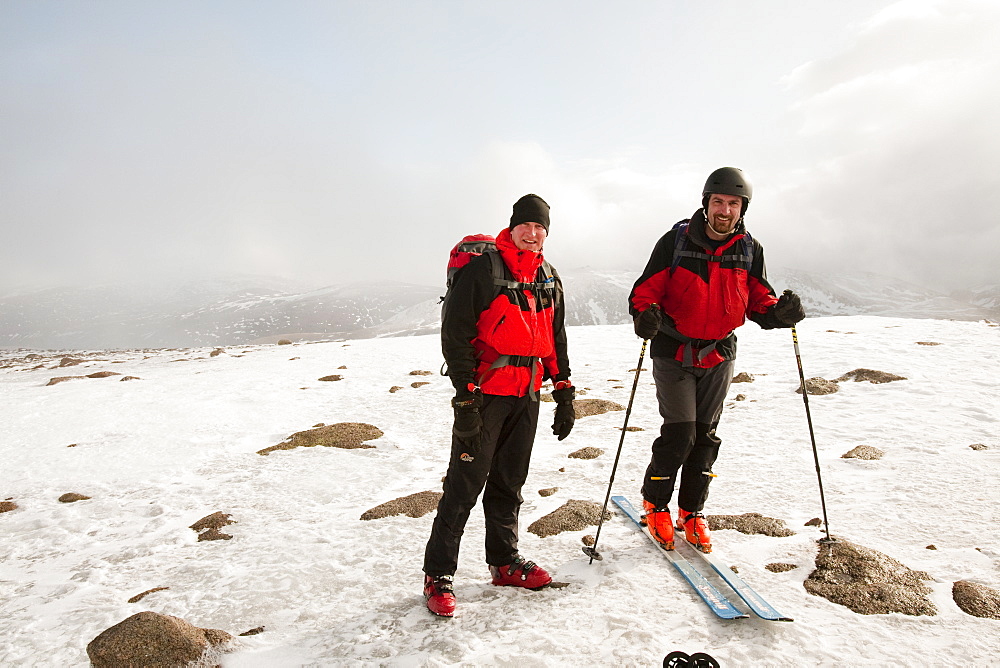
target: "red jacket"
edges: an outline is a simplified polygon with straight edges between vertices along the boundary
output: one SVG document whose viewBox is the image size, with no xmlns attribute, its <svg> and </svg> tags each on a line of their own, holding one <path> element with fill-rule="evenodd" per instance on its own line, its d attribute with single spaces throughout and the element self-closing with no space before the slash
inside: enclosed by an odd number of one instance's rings
<svg viewBox="0 0 1000 668">
<path fill-rule="evenodd" d="M 635 283 L 629 298 L 630 311 L 634 317 L 656 302 L 665 315 L 665 321 L 684 337 L 692 339 L 695 349 L 709 348 L 714 342 L 717 346 L 700 361 L 695 357 L 693 366 L 707 368 L 735 357 L 736 346 L 734 330 L 750 318 L 766 329 L 780 326 L 771 315 L 771 308 L 778 300 L 766 279 L 762 247 L 753 239 L 753 262 L 748 272 L 745 262 L 735 259 L 743 254 L 742 239 L 746 232 L 742 222 L 731 237 L 717 246 L 706 236 L 704 214 L 700 209 L 683 228 L 670 230 L 657 242 L 642 275 Z M 682 360 L 684 342 L 661 331 L 652 341 L 651 355 Z M 722 259 L 718 262 L 696 257 L 682 257 L 673 272 L 674 252 L 678 233 L 687 234 L 686 247 Z"/>
<path fill-rule="evenodd" d="M 496 295 L 490 259 L 484 255 L 473 259 L 457 274 L 444 306 L 442 317 L 442 349 L 454 387 L 463 389 L 470 383 L 480 386 L 485 394 L 521 396 L 540 390 L 543 378 L 568 381 L 570 373 L 567 354 L 562 283 L 553 268 L 554 289 L 514 289 L 503 286 Z M 508 229 L 497 235 L 496 246 L 513 282 L 533 283 L 537 281 L 543 259 L 542 254 L 516 249 Z M 491 368 L 501 355 L 517 356 L 536 359 L 519 361 L 530 366 L 508 365 Z"/>
</svg>

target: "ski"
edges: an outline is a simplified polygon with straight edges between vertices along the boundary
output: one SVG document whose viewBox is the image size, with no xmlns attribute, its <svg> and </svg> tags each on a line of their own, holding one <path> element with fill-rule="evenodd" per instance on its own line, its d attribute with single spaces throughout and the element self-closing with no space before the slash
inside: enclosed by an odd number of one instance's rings
<svg viewBox="0 0 1000 668">
<path fill-rule="evenodd" d="M 683 530 L 679 530 L 676 543 L 682 543 L 710 566 L 718 576 L 722 578 L 726 583 L 750 608 L 760 618 L 772 621 L 780 621 L 789 622 L 794 621 L 792 618 L 782 615 L 738 575 L 725 565 L 715 553 L 704 553 L 689 544 L 684 537 Z"/>
<path fill-rule="evenodd" d="M 739 610 L 720 592 L 686 559 L 674 550 L 664 550 L 659 542 L 655 540 L 642 523 L 640 515 L 625 496 L 613 496 L 612 500 L 629 518 L 643 534 L 657 546 L 659 552 L 668 559 L 699 596 L 710 608 L 714 614 L 723 619 L 742 619 L 750 616 Z"/>
</svg>

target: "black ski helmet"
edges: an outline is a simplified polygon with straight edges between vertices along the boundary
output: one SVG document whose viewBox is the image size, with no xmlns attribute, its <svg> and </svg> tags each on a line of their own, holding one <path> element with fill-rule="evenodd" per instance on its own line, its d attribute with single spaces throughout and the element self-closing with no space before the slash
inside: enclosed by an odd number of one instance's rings
<svg viewBox="0 0 1000 668">
<path fill-rule="evenodd" d="M 708 198 L 709 194 L 722 194 L 740 196 L 743 200 L 743 206 L 741 212 L 741 218 L 745 213 L 752 197 L 752 186 L 741 169 L 733 167 L 722 167 L 712 172 L 709 176 L 703 189 L 703 207 L 707 209 Z"/>
</svg>

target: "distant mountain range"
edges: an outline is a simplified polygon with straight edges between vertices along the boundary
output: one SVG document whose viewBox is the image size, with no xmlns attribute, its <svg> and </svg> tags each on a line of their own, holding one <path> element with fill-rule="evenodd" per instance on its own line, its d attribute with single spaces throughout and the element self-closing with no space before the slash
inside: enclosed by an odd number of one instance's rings
<svg viewBox="0 0 1000 668">
<path fill-rule="evenodd" d="M 256 277 L 234 277 L 223 280 L 194 281 L 152 286 L 137 285 L 49 289 L 15 293 L 0 297 L 0 347 L 51 349 L 159 348 L 233 345 L 290 340 L 347 339 L 434 333 L 439 329 L 441 287 L 389 282 L 370 282 L 308 290 L 279 279 Z M 1000 320 L 1000 284 L 949 296 L 879 275 L 821 276 L 802 271 L 776 270 L 768 277 L 777 291 L 790 287 L 800 295 L 809 316 L 866 314 L 899 317 L 971 320 Z M 581 269 L 562 272 L 566 295 L 568 325 L 599 325 L 631 322 L 625 304 L 635 276 L 634 272 Z"/>
</svg>

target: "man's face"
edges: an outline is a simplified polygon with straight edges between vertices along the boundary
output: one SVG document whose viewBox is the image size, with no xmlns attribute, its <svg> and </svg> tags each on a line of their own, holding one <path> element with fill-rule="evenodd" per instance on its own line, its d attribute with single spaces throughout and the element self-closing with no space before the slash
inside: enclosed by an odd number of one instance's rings
<svg viewBox="0 0 1000 668">
<path fill-rule="evenodd" d="M 733 232 L 740 218 L 742 206 L 742 198 L 734 195 L 714 194 L 709 195 L 706 216 L 716 234 L 727 235 Z"/>
<path fill-rule="evenodd" d="M 544 226 L 539 223 L 531 222 L 525 222 L 514 227 L 511 231 L 511 236 L 515 246 L 521 250 L 527 250 L 535 252 L 541 252 L 543 244 L 547 234 Z"/>
</svg>

